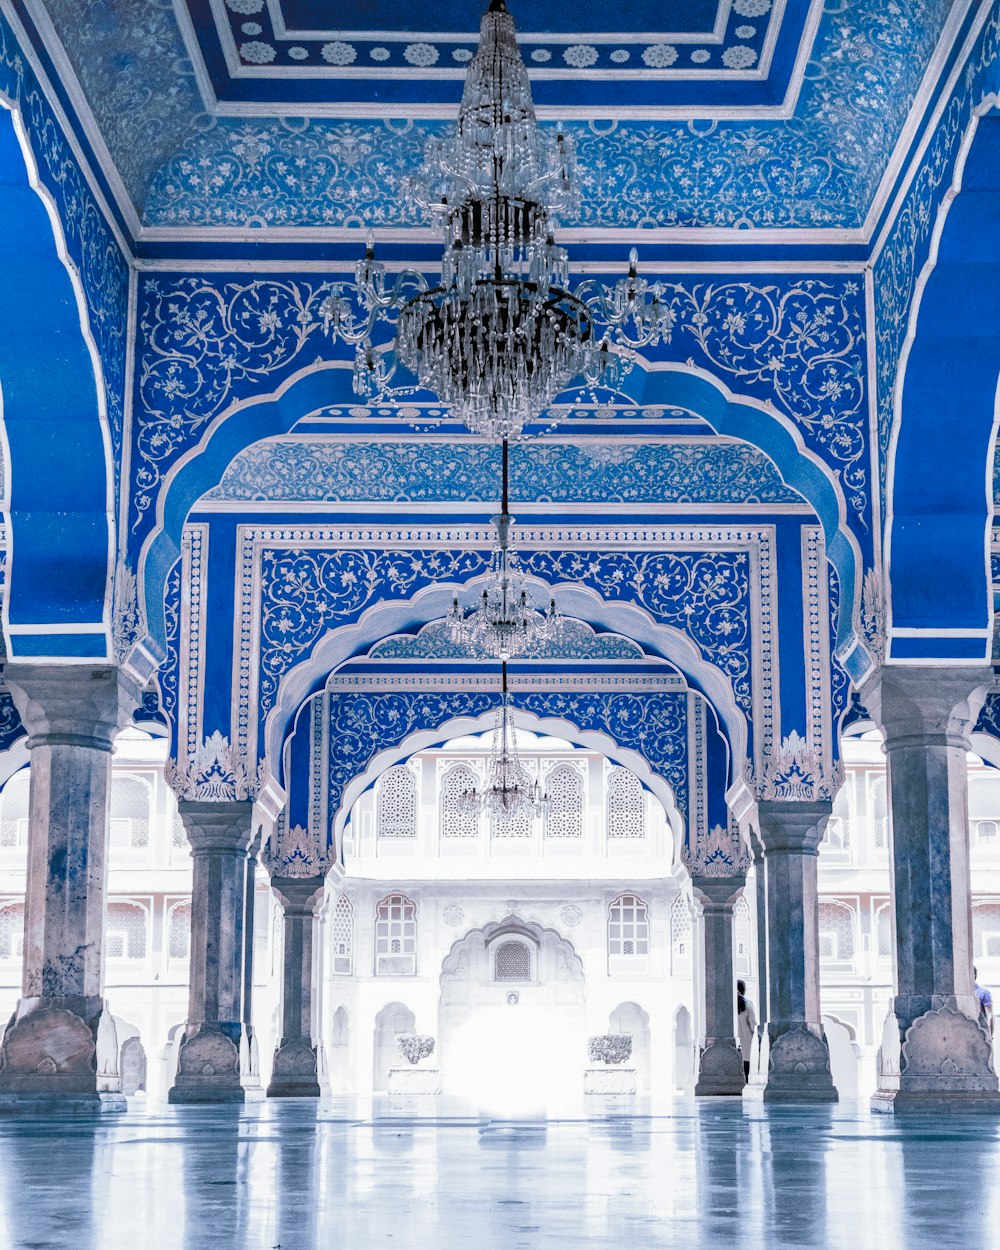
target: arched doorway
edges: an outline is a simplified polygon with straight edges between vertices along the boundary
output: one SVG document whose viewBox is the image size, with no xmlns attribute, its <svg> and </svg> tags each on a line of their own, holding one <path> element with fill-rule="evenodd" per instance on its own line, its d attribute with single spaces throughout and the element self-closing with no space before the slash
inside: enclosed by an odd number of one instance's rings
<svg viewBox="0 0 1000 1250">
<path fill-rule="evenodd" d="M 349 1060 L 349 1020 L 346 1008 L 342 1005 L 335 1010 L 331 1027 L 329 1053 L 329 1069 L 331 1085 L 335 1093 L 349 1092 L 351 1086 Z"/>
<path fill-rule="evenodd" d="M 649 1015 L 635 1002 L 625 1002 L 616 1007 L 609 1017 L 609 1033 L 630 1034 L 633 1042 L 630 1064 L 636 1069 L 637 1086 L 638 1092 L 648 1092 L 650 1085 L 650 1040 Z"/>
<path fill-rule="evenodd" d="M 398 1002 L 393 1002 L 382 1008 L 376 1016 L 375 1028 L 373 1088 L 376 1092 L 385 1092 L 388 1088 L 388 1077 L 390 1068 L 399 1066 L 403 1062 L 396 1040 L 399 1033 L 415 1032 L 415 1016 L 406 1006 Z"/>
<path fill-rule="evenodd" d="M 587 1042 L 583 966 L 571 943 L 555 931 L 513 916 L 470 932 L 453 946 L 442 969 L 439 1032 L 443 1092 L 504 1109 L 537 1105 L 553 1099 L 581 1094 Z"/>
<path fill-rule="evenodd" d="M 693 1093 L 695 1082 L 695 1065 L 693 1023 L 691 1014 L 687 1007 L 681 1006 L 676 1011 L 674 1023 L 675 1087 L 678 1092 L 685 1095 Z"/>
<path fill-rule="evenodd" d="M 127 1096 L 131 1096 L 141 1091 L 145 1092 L 147 1083 L 147 1060 L 145 1051 L 139 1036 L 133 1036 L 126 1039 L 121 1048 L 120 1057 L 120 1071 L 123 1093 Z"/>
</svg>

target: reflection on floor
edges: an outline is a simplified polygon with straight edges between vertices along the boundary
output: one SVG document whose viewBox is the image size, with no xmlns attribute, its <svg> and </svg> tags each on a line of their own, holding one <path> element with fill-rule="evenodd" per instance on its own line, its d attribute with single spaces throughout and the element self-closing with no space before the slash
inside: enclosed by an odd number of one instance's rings
<svg viewBox="0 0 1000 1250">
<path fill-rule="evenodd" d="M 656 1250 L 661 1247 L 851 1247 L 964 1247 L 989 1244 L 1000 1217 L 1000 1125 L 985 1117 L 881 1118 L 856 1105 L 827 1109 L 743 1107 L 739 1101 L 674 1102 L 592 1100 L 558 1117 L 492 1118 L 432 1097 L 404 1102 L 385 1099 L 255 1104 L 242 1108 L 136 1107 L 125 1115 L 96 1121 L 0 1119 L 0 1246 L 14 1250 L 275 1250 L 366 1250 L 383 1246 L 401 1250 Z"/>
</svg>

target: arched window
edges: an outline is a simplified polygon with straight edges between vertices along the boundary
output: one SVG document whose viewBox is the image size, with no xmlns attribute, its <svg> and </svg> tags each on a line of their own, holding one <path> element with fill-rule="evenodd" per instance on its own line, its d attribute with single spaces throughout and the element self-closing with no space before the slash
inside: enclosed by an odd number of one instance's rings
<svg viewBox="0 0 1000 1250">
<path fill-rule="evenodd" d="M 878 907 L 876 914 L 876 941 L 877 957 L 882 958 L 892 958 L 892 925 L 891 904 L 885 903 Z"/>
<path fill-rule="evenodd" d="M 645 837 L 645 806 L 643 790 L 638 778 L 626 769 L 617 767 L 610 776 L 607 787 L 607 835 L 609 839 L 640 839 Z"/>
<path fill-rule="evenodd" d="M 390 975 L 412 975 L 415 971 L 416 941 L 416 904 L 402 893 L 392 893 L 380 901 L 376 909 L 375 943 L 376 953 L 376 973 Z"/>
<path fill-rule="evenodd" d="M 112 778 L 110 796 L 110 837 L 112 846 L 146 848 L 149 844 L 151 793 L 148 784 L 136 777 L 117 775 Z"/>
<path fill-rule="evenodd" d="M 874 843 L 877 851 L 887 851 L 889 842 L 889 824 L 886 781 L 884 777 L 879 777 L 873 782 L 871 792 L 873 826 L 874 830 Z"/>
<path fill-rule="evenodd" d="M 532 953 L 526 942 L 516 939 L 508 939 L 497 944 L 493 951 L 493 980 L 497 982 L 523 982 L 532 980 Z"/>
<path fill-rule="evenodd" d="M 179 811 L 175 807 L 172 818 L 171 835 L 171 844 L 173 848 L 178 850 L 189 849 L 189 844 L 184 826 Z"/>
<path fill-rule="evenodd" d="M 377 833 L 380 838 L 412 838 L 416 836 L 417 806 L 416 777 L 405 765 L 388 769 L 378 782 Z"/>
<path fill-rule="evenodd" d="M 171 908 L 168 917 L 168 958 L 184 960 L 189 958 L 190 948 L 191 916 L 191 906 L 188 901 L 178 903 Z"/>
<path fill-rule="evenodd" d="M 1000 959 L 1000 903 L 982 903 L 974 905 L 972 910 L 973 930 L 973 943 L 974 957 L 980 959 Z"/>
<path fill-rule="evenodd" d="M 734 968 L 737 976 L 746 978 L 753 975 L 752 964 L 752 918 L 749 904 L 745 897 L 740 897 L 734 905 L 733 914 L 733 946 Z"/>
<path fill-rule="evenodd" d="M 147 956 L 147 913 L 145 908 L 136 904 L 124 902 L 113 902 L 108 904 L 105 931 L 105 953 L 109 959 L 141 960 Z"/>
<path fill-rule="evenodd" d="M 583 778 L 577 769 L 567 764 L 561 764 L 552 769 L 545 780 L 545 790 L 551 802 L 545 821 L 545 833 L 547 837 L 581 837 L 583 824 Z"/>
<path fill-rule="evenodd" d="M 342 975 L 351 975 L 353 967 L 354 914 L 352 904 L 349 898 L 342 894 L 338 898 L 333 910 L 332 923 L 333 957 L 333 972 Z"/>
<path fill-rule="evenodd" d="M 29 769 L 22 769 L 8 780 L 0 796 L 0 847 L 11 848 L 27 845 L 30 778 Z"/>
<path fill-rule="evenodd" d="M 819 953 L 821 959 L 842 962 L 850 962 L 854 960 L 856 947 L 855 930 L 855 916 L 853 908 L 839 902 L 825 901 L 819 903 Z"/>
<path fill-rule="evenodd" d="M 24 925 L 25 921 L 23 904 L 18 902 L 5 905 L 0 910 L 0 961 L 8 961 L 21 960 L 23 956 Z"/>
<path fill-rule="evenodd" d="M 684 894 L 678 894 L 671 908 L 671 950 L 673 971 L 675 975 L 683 975 L 690 972 L 692 967 L 692 956 L 693 934 L 691 908 Z"/>
<path fill-rule="evenodd" d="M 998 844 L 998 825 L 996 821 L 988 820 L 975 821 L 976 842 L 978 846 L 989 848 L 996 848 Z"/>
<path fill-rule="evenodd" d="M 623 894 L 612 902 L 609 909 L 608 926 L 608 951 L 610 957 L 646 957 L 649 950 L 649 932 L 648 911 L 646 903 L 634 894 Z"/>
<path fill-rule="evenodd" d="M 440 803 L 440 824 L 442 837 L 473 838 L 477 836 L 479 831 L 479 820 L 477 811 L 463 806 L 460 801 L 462 794 L 476 789 L 478 785 L 478 777 L 472 769 L 464 765 L 458 765 L 448 770 L 442 780 Z"/>
</svg>

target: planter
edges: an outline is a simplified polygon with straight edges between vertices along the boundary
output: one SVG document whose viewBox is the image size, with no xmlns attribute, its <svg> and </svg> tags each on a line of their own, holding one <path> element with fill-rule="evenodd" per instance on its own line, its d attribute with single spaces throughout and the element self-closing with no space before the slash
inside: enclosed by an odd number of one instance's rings
<svg viewBox="0 0 1000 1250">
<path fill-rule="evenodd" d="M 584 1076 L 584 1094 L 589 1095 L 635 1095 L 637 1091 L 637 1073 L 634 1067 L 608 1066 L 586 1068 Z"/>
<path fill-rule="evenodd" d="M 441 1090 L 441 1074 L 439 1069 L 410 1066 L 389 1068 L 388 1091 L 390 1095 L 402 1096 L 439 1094 Z"/>
</svg>

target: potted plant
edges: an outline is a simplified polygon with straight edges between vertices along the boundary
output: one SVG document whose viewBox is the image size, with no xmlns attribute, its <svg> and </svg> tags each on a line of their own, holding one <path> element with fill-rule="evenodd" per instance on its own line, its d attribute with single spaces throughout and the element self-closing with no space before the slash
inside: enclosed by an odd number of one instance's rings
<svg viewBox="0 0 1000 1250">
<path fill-rule="evenodd" d="M 636 1068 L 624 1066 L 631 1056 L 633 1040 L 631 1034 L 605 1034 L 591 1037 L 588 1044 L 588 1052 L 591 1065 L 585 1072 L 584 1094 L 628 1095 L 637 1093 Z"/>
<path fill-rule="evenodd" d="M 415 1033 L 399 1033 L 395 1038 L 402 1057 L 406 1060 L 406 1066 L 394 1067 L 389 1069 L 388 1092 L 395 1095 L 438 1094 L 441 1089 L 440 1071 L 435 1068 L 419 1066 L 422 1061 L 434 1053 L 436 1039 L 432 1036 Z"/>
</svg>

